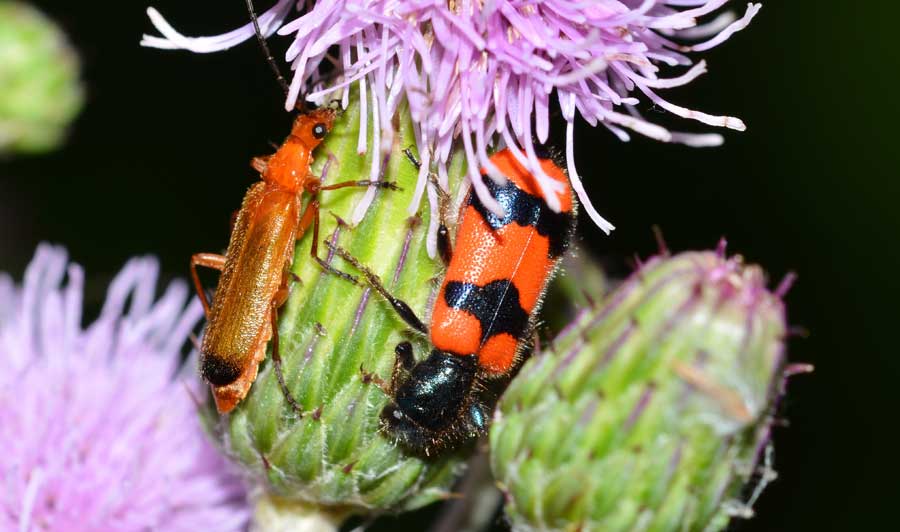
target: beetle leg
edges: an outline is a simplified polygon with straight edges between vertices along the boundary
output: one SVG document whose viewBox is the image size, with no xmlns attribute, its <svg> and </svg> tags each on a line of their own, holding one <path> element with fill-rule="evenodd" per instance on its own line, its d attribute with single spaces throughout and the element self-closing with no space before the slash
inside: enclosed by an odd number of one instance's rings
<svg viewBox="0 0 900 532">
<path fill-rule="evenodd" d="M 386 384 L 384 380 L 376 374 L 365 370 L 361 364 L 360 367 L 360 373 L 363 384 L 375 384 L 386 396 L 392 396 L 393 391 L 391 385 Z"/>
<path fill-rule="evenodd" d="M 372 383 L 379 387 L 383 393 L 389 397 L 393 397 L 398 387 L 404 378 L 415 364 L 411 343 L 407 341 L 402 341 L 395 348 L 395 359 L 390 382 L 385 384 L 384 380 L 377 375 L 366 371 L 360 365 L 360 371 L 362 375 L 362 379 L 365 384 Z"/>
<path fill-rule="evenodd" d="M 268 162 L 272 156 L 256 156 L 251 161 L 251 167 L 261 174 L 265 173 L 268 167 Z"/>
<path fill-rule="evenodd" d="M 428 178 L 429 182 L 434 188 L 438 196 L 439 208 L 439 224 L 437 235 L 437 242 L 438 252 L 445 266 L 449 265 L 452 254 L 452 248 L 447 222 L 447 210 L 450 202 L 450 198 L 448 194 L 440 185 L 434 173 L 430 172 Z M 404 153 L 417 170 L 421 168 L 421 163 L 412 152 L 412 147 L 404 148 Z"/>
<path fill-rule="evenodd" d="M 310 251 L 310 256 L 327 272 L 342 278 L 355 285 L 359 284 L 357 279 L 353 276 L 345 272 L 340 271 L 318 256 L 319 224 L 320 205 L 318 200 L 314 198 L 306 205 L 301 215 L 296 234 L 298 239 L 302 237 L 311 225 L 313 229 L 313 238 Z"/>
<path fill-rule="evenodd" d="M 410 145 L 410 146 L 404 149 L 403 151 L 407 158 L 414 166 L 418 171 L 421 167 L 421 163 L 418 159 L 413 152 L 414 145 Z"/>
<path fill-rule="evenodd" d="M 407 303 L 389 293 L 382 283 L 379 277 L 363 265 L 345 249 L 327 242 L 328 247 L 333 250 L 343 259 L 348 262 L 360 271 L 366 279 L 368 284 L 393 306 L 395 310 L 398 314 L 410 327 L 423 334 L 427 334 L 428 331 L 426 327 Z"/>
<path fill-rule="evenodd" d="M 207 295 L 200 281 L 197 269 L 199 266 L 222 271 L 225 266 L 226 257 L 222 255 L 210 253 L 199 253 L 192 255 L 190 265 L 191 273 L 196 293 L 200 299 L 207 317 L 210 315 L 210 304 L 208 300 Z"/>
<path fill-rule="evenodd" d="M 277 315 L 278 309 L 286 300 L 288 296 L 288 288 L 283 286 L 276 293 L 272 300 L 270 312 L 272 332 L 272 358 L 277 380 L 285 398 L 295 412 L 301 417 L 304 415 L 303 409 L 296 400 L 286 384 L 282 367 L 282 361 L 279 349 L 279 336 L 277 322 Z"/>
<path fill-rule="evenodd" d="M 402 341 L 395 348 L 396 362 L 395 366 L 399 367 L 407 371 L 411 370 L 415 364 L 415 360 L 413 356 L 413 349 L 412 344 L 408 341 Z"/>
<path fill-rule="evenodd" d="M 441 187 L 435 175 L 433 173 L 428 177 L 438 196 L 439 225 L 437 233 L 437 244 L 438 252 L 445 266 L 449 266 L 452 256 L 452 245 L 450 241 L 450 235 L 447 223 L 447 212 L 449 208 L 450 200 L 449 194 Z"/>
<path fill-rule="evenodd" d="M 317 199 L 312 199 L 304 210 L 298 229 L 298 235 L 302 235 L 312 224 L 313 232 L 313 239 L 311 245 L 310 254 L 313 259 L 327 272 L 342 278 L 355 285 L 359 284 L 358 280 L 353 276 L 345 272 L 339 270 L 318 256 L 319 224 L 320 205 Z"/>
<path fill-rule="evenodd" d="M 390 384 L 391 395 L 396 391 L 400 383 L 401 377 L 406 376 L 415 364 L 415 360 L 413 356 L 413 349 L 412 344 L 408 341 L 404 341 L 397 344 L 395 348 L 395 361 Z"/>
<path fill-rule="evenodd" d="M 384 188 L 392 190 L 402 190 L 395 184 L 397 183 L 391 181 L 361 180 L 352 180 L 332 184 L 330 185 L 323 186 L 318 190 L 333 190 L 343 188 L 356 186 L 359 187 L 365 187 L 374 186 L 380 188 Z"/>
</svg>

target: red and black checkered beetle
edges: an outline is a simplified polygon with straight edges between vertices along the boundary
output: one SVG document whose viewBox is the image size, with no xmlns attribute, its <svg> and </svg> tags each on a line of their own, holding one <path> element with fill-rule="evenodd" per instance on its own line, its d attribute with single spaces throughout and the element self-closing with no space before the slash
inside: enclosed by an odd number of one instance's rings
<svg viewBox="0 0 900 532">
<path fill-rule="evenodd" d="M 448 262 L 447 271 L 432 310 L 428 329 L 407 304 L 387 292 L 377 277 L 341 248 L 336 251 L 364 273 L 370 285 L 388 300 L 408 325 L 423 334 L 429 334 L 433 349 L 428 357 L 416 364 L 410 342 L 401 342 L 396 348 L 396 362 L 390 384 L 384 387 L 393 400 L 381 412 L 385 429 L 409 450 L 430 455 L 485 433 L 497 397 L 521 362 L 548 282 L 570 242 L 575 226 L 575 202 L 565 173 L 549 158 L 539 160 L 545 173 L 560 184 L 557 194 L 561 209 L 557 213 L 548 206 L 533 175 L 507 149 L 494 154 L 490 160 L 508 179 L 503 186 L 484 175 L 484 183 L 506 213 L 500 217 L 485 207 L 476 194 L 470 192 L 459 218 L 452 254 L 443 220 L 439 233 L 440 254 Z"/>
</svg>

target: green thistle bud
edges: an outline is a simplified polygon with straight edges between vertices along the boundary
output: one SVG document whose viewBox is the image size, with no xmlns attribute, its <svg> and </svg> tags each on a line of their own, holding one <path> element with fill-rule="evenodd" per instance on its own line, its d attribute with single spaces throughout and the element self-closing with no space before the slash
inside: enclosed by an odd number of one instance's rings
<svg viewBox="0 0 900 532">
<path fill-rule="evenodd" d="M 552 350 L 530 359 L 503 397 L 490 433 L 492 469 L 507 498 L 506 512 L 516 530 L 590 530 L 619 531 L 720 530 L 733 515 L 749 514 L 748 504 L 740 502 L 741 488 L 758 467 L 759 454 L 768 445 L 772 405 L 782 382 L 785 316 L 781 299 L 766 290 L 762 269 L 743 265 L 739 256 L 728 260 L 721 252 L 697 252 L 652 259 L 611 294 L 603 307 L 586 309 L 555 341 Z"/>
<path fill-rule="evenodd" d="M 597 301 L 602 301 L 604 296 L 615 286 L 615 281 L 610 279 L 600 264 L 587 250 L 576 248 L 562 259 L 560 270 L 565 274 L 556 276 L 552 281 L 545 299 L 544 308 L 555 310 L 551 312 L 544 312 L 541 316 L 543 322 L 550 331 L 560 331 L 570 324 L 576 318 L 579 309 L 595 305 Z"/>
<path fill-rule="evenodd" d="M 83 89 L 78 79 L 79 67 L 78 59 L 58 26 L 28 4 L 0 0 L 0 112 L 0 154 L 13 151 L 28 152 L 50 151 L 61 143 L 67 126 L 81 108 L 83 101 Z"/>
<path fill-rule="evenodd" d="M 395 359 L 394 346 L 407 338 L 420 343 L 418 353 L 428 353 L 421 338 L 411 337 L 407 326 L 380 296 L 322 269 L 310 256 L 312 229 L 298 242 L 293 269 L 300 281 L 293 281 L 288 302 L 280 309 L 279 346 L 285 383 L 306 414 L 299 416 L 285 398 L 272 364 L 271 349 L 249 394 L 229 416 L 220 419 L 210 408 L 210 423 L 227 453 L 242 465 L 264 499 L 256 507 L 268 515 L 294 512 L 300 521 L 312 513 L 331 515 L 326 521 L 340 522 L 340 515 L 413 509 L 446 497 L 464 457 L 460 454 L 427 460 L 406 453 L 381 431 L 380 413 L 389 399 L 375 381 L 389 382 Z M 383 180 L 395 182 L 402 190 L 380 189 L 361 223 L 352 228 L 337 219 L 347 220 L 367 190 L 355 187 L 323 192 L 318 253 L 323 259 L 330 255 L 326 242 L 336 242 L 383 279 L 387 287 L 423 316 L 443 267 L 429 257 L 425 248 L 428 210 L 422 209 L 423 219 L 409 217 L 407 210 L 414 193 L 418 172 L 402 150 L 415 145 L 409 111 L 399 113 L 392 151 L 384 166 Z M 373 150 L 361 157 L 357 152 L 360 105 L 355 98 L 315 154 L 314 174 L 327 173 L 326 183 L 368 178 Z M 451 187 L 458 187 L 462 170 L 460 157 L 451 174 Z M 359 275 L 351 266 L 335 258 L 332 266 L 348 274 Z"/>
</svg>

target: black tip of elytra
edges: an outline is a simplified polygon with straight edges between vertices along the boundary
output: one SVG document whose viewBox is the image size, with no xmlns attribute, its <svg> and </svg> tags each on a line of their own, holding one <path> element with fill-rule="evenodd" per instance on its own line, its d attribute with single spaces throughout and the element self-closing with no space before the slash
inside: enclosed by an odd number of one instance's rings
<svg viewBox="0 0 900 532">
<path fill-rule="evenodd" d="M 200 372 L 202 376 L 206 381 L 215 386 L 226 386 L 236 381 L 241 374 L 241 368 L 219 357 L 206 356 L 202 356 L 200 364 Z"/>
</svg>

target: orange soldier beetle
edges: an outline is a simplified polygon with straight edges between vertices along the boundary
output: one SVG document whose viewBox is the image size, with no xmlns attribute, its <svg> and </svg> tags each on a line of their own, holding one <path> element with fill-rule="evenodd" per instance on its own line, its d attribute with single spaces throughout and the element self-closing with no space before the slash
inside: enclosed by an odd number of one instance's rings
<svg viewBox="0 0 900 532">
<path fill-rule="evenodd" d="M 393 183 L 362 180 L 322 185 L 320 178 L 309 173 L 311 154 L 332 127 L 336 111 L 329 109 L 320 109 L 297 117 L 288 138 L 273 156 L 253 158 L 252 167 L 261 173 L 261 180 L 249 189 L 238 212 L 226 254 L 198 253 L 191 257 L 191 272 L 195 287 L 206 312 L 208 321 L 200 351 L 200 373 L 211 385 L 219 413 L 227 413 L 245 397 L 256 377 L 259 363 L 265 358 L 265 349 L 269 340 L 273 339 L 273 357 L 279 382 L 292 406 L 299 411 L 299 407 L 287 390 L 280 369 L 277 334 L 277 309 L 287 300 L 290 271 L 296 241 L 312 226 L 311 256 L 326 270 L 335 271 L 318 256 L 319 192 L 351 186 L 376 186 L 396 188 Z M 207 299 L 197 272 L 198 265 L 222 271 L 211 306 Z M 303 193 L 311 197 L 301 211 Z"/>
<path fill-rule="evenodd" d="M 298 115 L 289 136 L 273 155 L 253 158 L 251 166 L 259 172 L 262 181 L 250 187 L 236 216 L 226 254 L 198 253 L 191 257 L 191 276 L 207 316 L 207 325 L 200 349 L 200 373 L 211 386 L 217 408 L 220 413 L 230 412 L 247 394 L 257 375 L 259 365 L 264 358 L 267 343 L 272 340 L 272 357 L 279 384 L 292 407 L 302 414 L 302 410 L 287 388 L 281 371 L 277 327 L 277 310 L 287 299 L 295 244 L 312 225 L 313 231 L 311 255 L 324 269 L 345 277 L 318 257 L 319 207 L 318 195 L 322 191 L 354 186 L 375 186 L 397 189 L 392 182 L 360 180 L 324 185 L 319 177 L 311 174 L 312 153 L 332 128 L 337 112 L 329 107 Z M 211 305 L 199 279 L 197 267 L 213 268 L 222 272 Z M 267 59 L 273 61 L 261 35 L 251 2 L 247 1 L 252 20 Z M 285 84 L 276 65 L 272 62 L 280 83 Z M 309 202 L 302 208 L 303 194 L 309 195 Z"/>
<path fill-rule="evenodd" d="M 524 359 L 526 349 L 546 287 L 574 233 L 576 205 L 566 175 L 549 157 L 540 161 L 544 173 L 565 186 L 558 194 L 562 211 L 554 212 L 547 204 L 535 180 L 507 148 L 493 155 L 490 160 L 509 180 L 501 187 L 484 174 L 484 181 L 493 196 L 505 209 L 502 218 L 487 209 L 472 191 L 461 211 L 454 250 L 450 250 L 448 233 L 442 220 L 438 235 L 440 254 L 448 260 L 448 268 L 431 312 L 430 331 L 406 303 L 387 292 L 376 275 L 339 247 L 336 252 L 360 271 L 371 286 L 385 298 L 412 329 L 429 336 L 433 349 L 428 357 L 416 363 L 411 342 L 405 341 L 396 346 L 396 363 L 388 385 L 364 371 L 364 380 L 374 381 L 392 398 L 381 414 L 383 428 L 411 451 L 431 455 L 485 433 L 496 400 Z"/>
</svg>

